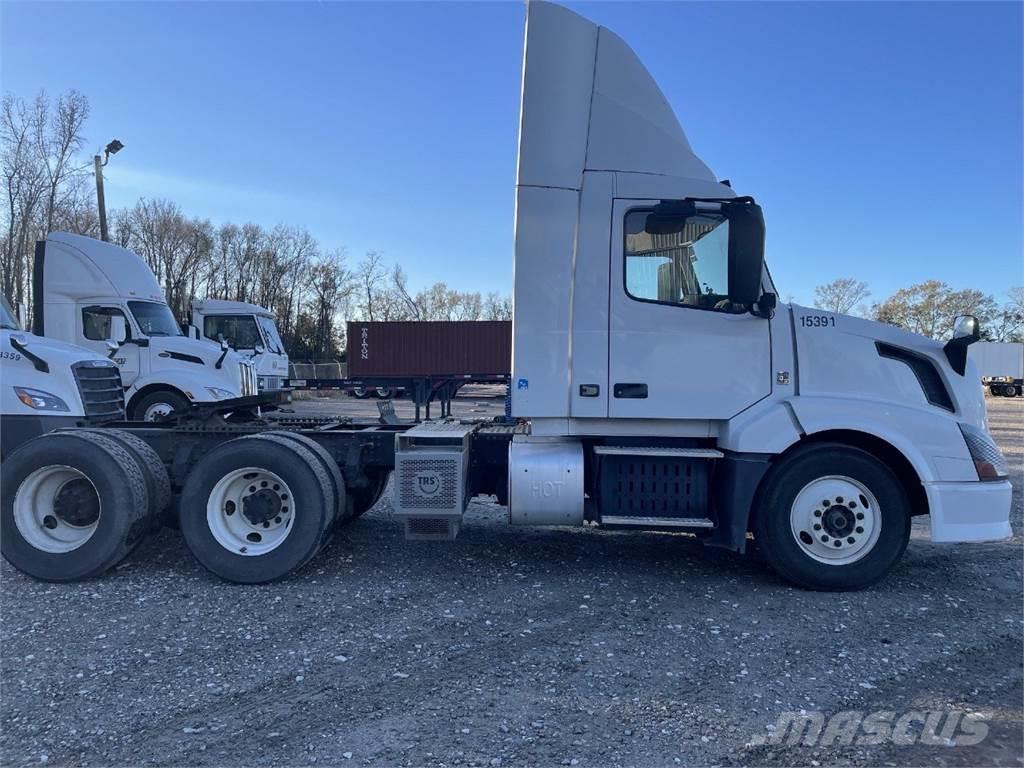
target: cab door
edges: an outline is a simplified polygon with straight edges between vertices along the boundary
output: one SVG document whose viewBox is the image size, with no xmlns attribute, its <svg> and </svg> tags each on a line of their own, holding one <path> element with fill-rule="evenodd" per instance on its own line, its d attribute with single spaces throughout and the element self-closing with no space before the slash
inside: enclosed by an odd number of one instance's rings
<svg viewBox="0 0 1024 768">
<path fill-rule="evenodd" d="M 609 307 L 609 417 L 618 418 L 669 419 L 728 419 L 771 393 L 770 322 L 728 302 L 728 222 L 713 213 L 687 221 L 681 232 L 661 232 L 647 218 L 658 201 L 617 199 L 613 206 Z"/>
<path fill-rule="evenodd" d="M 125 326 L 131 336 L 137 336 L 137 332 L 131 330 L 133 326 L 121 307 L 91 303 L 81 305 L 78 315 L 78 344 L 105 356 L 109 355 L 109 348 L 107 342 L 110 336 L 111 317 L 117 315 L 125 318 Z M 137 344 L 129 340 L 120 346 L 112 358 L 119 368 L 123 386 L 129 388 L 141 374 L 140 348 Z"/>
</svg>

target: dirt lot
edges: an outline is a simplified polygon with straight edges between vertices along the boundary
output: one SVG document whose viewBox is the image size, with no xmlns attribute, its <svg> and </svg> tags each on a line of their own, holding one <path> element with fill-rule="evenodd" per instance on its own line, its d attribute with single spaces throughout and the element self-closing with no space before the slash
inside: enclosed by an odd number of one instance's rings
<svg viewBox="0 0 1024 768">
<path fill-rule="evenodd" d="M 511 529 L 495 505 L 473 504 L 459 539 L 451 544 L 406 544 L 386 500 L 348 529 L 304 571 L 282 584 L 243 588 L 218 582 L 195 564 L 174 532 L 164 531 L 115 572 L 92 582 L 68 585 L 39 584 L 2 565 L 2 699 L 0 713 L 0 765 L 557 765 L 584 766 L 725 765 L 1020 765 L 1022 752 L 1022 470 L 1024 466 L 1024 400 L 989 400 L 992 427 L 1013 468 L 1015 538 L 998 544 L 948 546 L 929 543 L 925 520 L 916 525 L 908 552 L 895 573 L 876 589 L 854 594 L 819 594 L 789 588 L 755 558 L 705 549 L 690 536 L 577 529 Z M 782 712 L 803 709 L 822 713 L 931 710 L 981 713 L 990 732 L 978 746 L 758 746 Z M 477 395 L 459 400 L 456 412 L 501 412 L 502 402 Z M 306 412 L 336 407 L 315 401 L 295 405 Z"/>
</svg>

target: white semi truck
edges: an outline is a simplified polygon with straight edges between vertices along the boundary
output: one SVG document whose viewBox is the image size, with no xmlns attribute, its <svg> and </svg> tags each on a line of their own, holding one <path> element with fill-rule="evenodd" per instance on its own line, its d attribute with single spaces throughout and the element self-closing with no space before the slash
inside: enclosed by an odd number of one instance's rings
<svg viewBox="0 0 1024 768">
<path fill-rule="evenodd" d="M 37 243 L 34 268 L 34 300 L 33 333 L 88 348 L 106 355 L 113 328 L 118 348 L 111 355 L 119 368 L 125 389 L 128 419 L 154 421 L 196 403 L 206 403 L 258 394 L 255 367 L 246 357 L 231 351 L 227 345 L 189 338 L 182 333 L 152 271 L 138 255 L 119 246 L 75 234 L 53 233 Z"/>
<path fill-rule="evenodd" d="M 247 356 L 255 367 L 259 391 L 264 392 L 283 390 L 289 374 L 288 356 L 276 325 L 274 315 L 269 309 L 245 302 L 215 299 L 193 300 L 190 309 L 190 324 L 188 330 L 191 336 L 218 343 L 223 338 L 235 350 Z"/>
<path fill-rule="evenodd" d="M 116 365 L 106 357 L 86 349 L 31 334 L 23 330 L 11 305 L 0 295 L 0 457 L 4 457 L 24 442 L 55 429 L 81 425 L 90 421 L 118 420 L 124 418 L 124 402 L 120 379 Z"/>
<path fill-rule="evenodd" d="M 1011 491 L 1006 463 L 987 430 L 984 401 L 967 349 L 980 333 L 975 318 L 961 318 L 948 344 L 858 318 L 776 302 L 777 290 L 763 260 L 764 219 L 752 197 L 739 197 L 695 155 L 664 95 L 628 45 L 613 33 L 559 6 L 536 1 L 528 4 L 516 188 L 512 365 L 512 419 L 480 423 L 453 419 L 417 424 L 298 420 L 234 425 L 208 418 L 125 429 L 156 451 L 180 492 L 179 523 L 188 548 L 207 569 L 234 582 L 280 579 L 312 558 L 337 525 L 369 508 L 394 470 L 393 510 L 411 539 L 454 539 L 468 499 L 494 493 L 513 524 L 660 529 L 693 534 L 706 544 L 742 552 L 752 535 L 769 566 L 791 582 L 810 588 L 846 591 L 874 584 L 895 566 L 908 544 L 912 516 L 928 515 L 933 542 L 972 542 L 1008 538 Z M 33 472 L 49 466 L 73 466 L 103 488 L 116 488 L 125 469 L 81 460 L 73 432 L 39 437 L 19 449 L 4 465 L 0 522 L 7 522 Z M 74 569 L 54 561 L 44 573 L 4 536 L 4 554 L 22 569 L 46 579 L 101 571 L 109 560 L 76 549 Z M 128 528 L 128 503 L 104 489 L 102 512 L 115 521 L 108 538 Z"/>
</svg>

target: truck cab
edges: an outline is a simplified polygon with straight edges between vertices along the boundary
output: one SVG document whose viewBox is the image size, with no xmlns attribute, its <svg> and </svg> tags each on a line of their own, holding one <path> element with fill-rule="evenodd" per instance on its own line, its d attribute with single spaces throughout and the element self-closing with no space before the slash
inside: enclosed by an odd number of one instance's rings
<svg viewBox="0 0 1024 768">
<path fill-rule="evenodd" d="M 111 356 L 120 370 L 130 420 L 154 421 L 196 403 L 210 402 L 256 394 L 255 366 L 246 358 L 233 351 L 226 345 L 187 337 L 181 331 L 151 269 L 137 254 L 116 245 L 69 233 L 51 233 L 46 240 L 37 242 L 33 285 L 35 309 L 33 331 L 38 335 L 71 343 L 106 355 L 111 334 L 117 347 Z"/>
<path fill-rule="evenodd" d="M 255 367 L 259 392 L 282 390 L 288 377 L 288 357 L 271 311 L 263 307 L 244 302 L 214 299 L 192 301 L 188 332 L 192 337 L 218 343 L 223 339 L 236 351 L 248 357 Z"/>
<path fill-rule="evenodd" d="M 0 297 L 0 422 L 0 458 L 5 457 L 18 446 L 34 437 L 59 428 L 80 425 L 84 423 L 124 418 L 124 399 L 118 369 L 107 357 L 85 349 L 31 334 L 23 330 L 6 298 Z"/>
<path fill-rule="evenodd" d="M 1007 465 L 987 430 L 983 396 L 966 348 L 980 336 L 976 318 L 962 318 L 947 344 L 864 319 L 782 303 L 764 259 L 765 217 L 755 199 L 738 193 L 695 154 L 667 98 L 633 51 L 618 35 L 560 6 L 535 0 L 527 8 L 516 183 L 511 414 L 518 420 L 508 449 L 506 480 L 482 484 L 479 469 L 469 473 L 471 490 L 498 494 L 514 523 L 669 529 L 695 533 L 707 544 L 742 551 L 751 534 L 773 568 L 795 583 L 814 588 L 855 589 L 874 583 L 898 560 L 907 544 L 912 516 L 928 515 L 934 541 L 981 541 L 1008 537 L 1011 493 Z M 448 516 L 436 512 L 451 467 L 481 465 L 480 453 L 460 464 L 462 431 L 477 445 L 496 442 L 497 428 L 452 425 L 408 430 L 398 447 L 395 509 L 410 531 L 450 538 L 458 528 L 465 495 L 453 492 Z M 425 465 L 426 450 L 438 452 L 436 465 Z"/>
</svg>

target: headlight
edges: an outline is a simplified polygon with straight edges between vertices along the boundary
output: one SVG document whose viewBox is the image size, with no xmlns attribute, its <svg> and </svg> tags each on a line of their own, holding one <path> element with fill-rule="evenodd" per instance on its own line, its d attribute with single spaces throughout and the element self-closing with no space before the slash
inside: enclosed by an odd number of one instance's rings
<svg viewBox="0 0 1024 768">
<path fill-rule="evenodd" d="M 237 398 L 238 394 L 225 389 L 214 387 L 207 387 L 207 389 L 214 398 L 219 400 Z"/>
<path fill-rule="evenodd" d="M 986 432 L 968 424 L 960 423 L 959 426 L 964 438 L 970 454 L 973 460 L 980 480 L 999 480 L 1008 477 L 1008 466 L 1005 459 L 992 439 Z"/>
<path fill-rule="evenodd" d="M 65 401 L 51 393 L 36 389 L 16 386 L 14 389 L 18 398 L 22 403 L 31 408 L 37 410 L 64 412 L 69 412 L 70 410 Z"/>
</svg>

